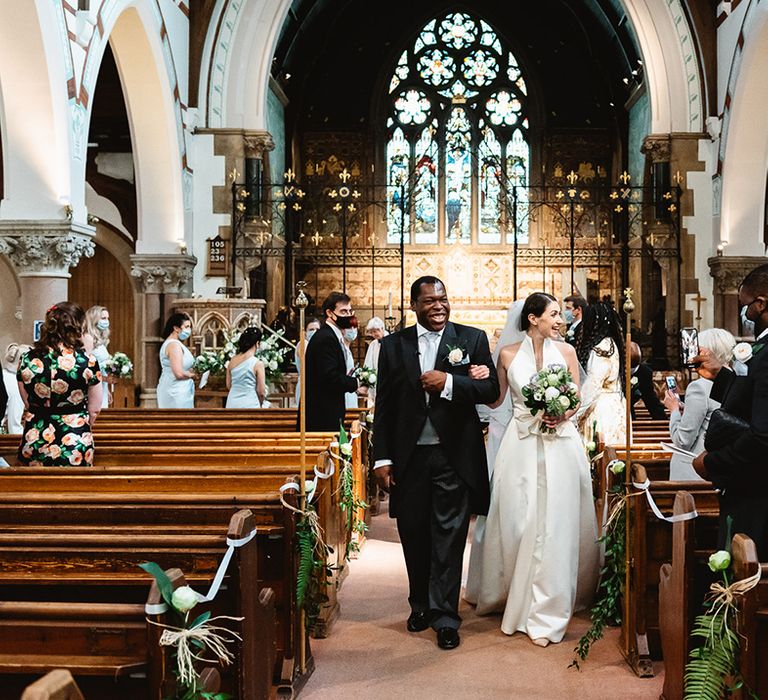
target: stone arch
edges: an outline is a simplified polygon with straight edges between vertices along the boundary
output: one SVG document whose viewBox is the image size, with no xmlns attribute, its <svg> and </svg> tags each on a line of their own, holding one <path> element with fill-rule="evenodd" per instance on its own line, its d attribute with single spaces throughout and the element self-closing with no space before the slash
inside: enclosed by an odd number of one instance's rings
<svg viewBox="0 0 768 700">
<path fill-rule="evenodd" d="M 2 127 L 5 195 L 0 215 L 4 219 L 64 219 L 64 206 L 71 203 L 75 208 L 74 219 L 81 215 L 82 201 L 73 196 L 70 163 L 70 120 L 68 106 L 68 83 L 61 51 L 60 29 L 54 4 L 43 0 L 30 0 L 22 3 L 0 3 L 0 123 Z"/>
<path fill-rule="evenodd" d="M 138 226 L 137 253 L 177 253 L 185 236 L 185 212 L 184 189 L 186 162 L 183 130 L 179 109 L 175 69 L 168 49 L 162 19 L 151 0 L 135 0 L 126 3 L 114 2 L 105 6 L 100 15 L 103 31 L 100 39 L 89 51 L 87 75 L 96 75 L 108 40 L 118 67 L 129 119 L 135 166 L 138 210 Z"/>
<path fill-rule="evenodd" d="M 730 109 L 723 136 L 725 147 L 722 162 L 722 187 L 720 239 L 727 242 L 726 254 L 741 256 L 765 256 L 765 246 L 763 242 L 763 228 L 765 221 L 766 174 L 768 170 L 768 132 L 765 128 L 765 116 L 768 112 L 768 83 L 765 79 L 765 58 L 768 54 L 768 5 L 759 3 L 750 5 L 751 16 L 743 28 L 743 53 L 728 89 L 730 97 Z"/>
<path fill-rule="evenodd" d="M 284 21 L 291 4 L 290 0 L 219 0 L 213 14 L 204 50 L 200 82 L 200 111 L 206 115 L 206 125 L 213 128 L 224 127 L 266 129 L 266 106 L 272 57 Z M 655 0 L 622 0 L 622 4 L 633 27 L 643 58 L 651 105 L 651 132 L 656 133 L 699 131 L 703 129 L 702 87 L 693 35 L 680 0 L 659 3 Z"/>
</svg>

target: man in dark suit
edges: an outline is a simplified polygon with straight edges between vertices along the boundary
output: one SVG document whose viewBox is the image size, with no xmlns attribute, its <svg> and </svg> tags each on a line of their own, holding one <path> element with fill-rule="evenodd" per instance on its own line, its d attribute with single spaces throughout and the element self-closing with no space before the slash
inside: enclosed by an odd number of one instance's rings
<svg viewBox="0 0 768 700">
<path fill-rule="evenodd" d="M 378 484 L 390 493 L 390 516 L 396 518 L 409 578 L 409 601 L 412 611 L 406 626 L 412 632 L 435 628 L 439 647 L 450 650 L 460 644 L 458 630 L 461 620 L 458 612 L 463 554 L 471 514 L 486 514 L 489 503 L 489 484 L 483 435 L 475 405 L 496 401 L 500 387 L 484 331 L 449 322 L 450 306 L 444 284 L 433 276 L 417 278 L 411 289 L 411 306 L 419 322 L 381 340 L 373 438 L 373 453 Z"/>
<path fill-rule="evenodd" d="M 721 402 L 723 410 L 748 422 L 749 428 L 735 436 L 734 441 L 725 447 L 709 453 L 703 452 L 693 462 L 694 469 L 704 478 L 710 480 L 721 490 L 720 505 L 721 547 L 724 542 L 728 515 L 733 519 L 732 534 L 743 533 L 755 540 L 760 560 L 765 561 L 768 556 L 768 349 L 768 265 L 762 265 L 751 272 L 744 280 L 738 294 L 743 333 L 750 336 L 753 329 L 756 340 L 746 361 L 748 372 L 746 376 L 737 376 L 729 368 L 721 366 L 713 353 L 704 348 L 694 360 L 698 365 L 699 374 L 714 381 L 709 398 Z"/>
<path fill-rule="evenodd" d="M 359 385 L 357 378 L 348 375 L 345 355 L 346 349 L 343 344 L 342 330 L 350 327 L 350 321 L 354 314 L 349 296 L 340 292 L 332 292 L 323 303 L 324 324 L 316 332 L 307 345 L 305 361 L 306 365 L 305 379 L 306 383 L 306 430 L 311 431 L 337 432 L 345 414 L 345 393 L 358 391 Z"/>
<path fill-rule="evenodd" d="M 589 305 L 585 298 L 577 294 L 567 296 L 564 300 L 565 309 L 563 314 L 567 324 L 567 328 L 565 340 L 578 351 L 583 335 L 583 315 Z"/>
<path fill-rule="evenodd" d="M 648 364 L 642 362 L 642 353 L 638 343 L 632 342 L 631 349 L 631 368 L 632 376 L 638 380 L 633 382 L 632 391 L 632 417 L 635 417 L 634 406 L 641 398 L 652 419 L 661 420 L 667 417 L 665 409 L 658 397 L 653 382 L 653 370 Z"/>
</svg>

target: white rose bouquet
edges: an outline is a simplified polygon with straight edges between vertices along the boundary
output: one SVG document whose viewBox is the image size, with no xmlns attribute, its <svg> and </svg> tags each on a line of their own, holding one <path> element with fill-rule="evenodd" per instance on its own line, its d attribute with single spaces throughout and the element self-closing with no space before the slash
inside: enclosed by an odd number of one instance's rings
<svg viewBox="0 0 768 700">
<path fill-rule="evenodd" d="M 133 369 L 133 363 L 127 355 L 121 352 L 116 352 L 106 361 L 101 369 L 103 373 L 111 377 L 120 378 L 128 378 L 132 377 Z"/>
<path fill-rule="evenodd" d="M 278 336 L 282 336 L 284 332 L 281 330 L 274 335 L 270 334 L 266 338 L 266 332 L 256 351 L 255 357 L 262 361 L 265 367 L 265 371 L 266 381 L 273 384 L 282 380 L 283 374 L 280 368 L 284 361 L 285 356 L 291 349 L 288 345 L 281 341 Z"/>
<path fill-rule="evenodd" d="M 368 388 L 375 387 L 377 380 L 377 371 L 373 368 L 366 366 L 355 368 L 354 375 L 359 380 L 361 385 Z"/>
<path fill-rule="evenodd" d="M 553 364 L 544 368 L 532 376 L 528 384 L 522 387 L 522 391 L 525 405 L 531 410 L 531 414 L 535 416 L 541 411 L 544 416 L 560 417 L 572 409 L 576 408 L 579 404 L 578 388 L 565 365 Z M 555 430 L 542 425 L 542 433 L 553 434 Z"/>
<path fill-rule="evenodd" d="M 219 375 L 224 373 L 225 367 L 218 353 L 211 350 L 203 350 L 195 359 L 193 368 L 196 373 L 199 374 L 209 371 L 211 375 Z"/>
</svg>

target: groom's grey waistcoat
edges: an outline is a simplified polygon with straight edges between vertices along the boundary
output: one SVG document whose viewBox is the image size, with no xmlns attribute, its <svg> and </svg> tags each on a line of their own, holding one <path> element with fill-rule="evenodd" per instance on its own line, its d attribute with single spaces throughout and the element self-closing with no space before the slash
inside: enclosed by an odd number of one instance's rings
<svg viewBox="0 0 768 700">
<path fill-rule="evenodd" d="M 428 417 L 438 434 L 449 463 L 470 489 L 472 513 L 486 514 L 489 502 L 489 485 L 483 433 L 474 405 L 494 402 L 499 396 L 498 378 L 490 352 L 486 334 L 478 329 L 449 322 L 445 327 L 437 353 L 435 369 L 453 374 L 453 396 L 451 401 L 432 395 L 428 404 L 420 381 L 421 371 L 416 327 L 412 326 L 382 339 L 379 359 L 373 442 L 373 456 L 375 460 L 392 459 L 395 484 L 407 465 Z M 468 375 L 470 364 L 488 366 L 491 375 L 485 380 L 472 380 Z M 447 358 L 452 348 L 460 348 L 469 361 L 464 364 L 452 365 Z M 396 484 L 391 493 L 390 516 L 397 517 L 398 496 Z"/>
</svg>

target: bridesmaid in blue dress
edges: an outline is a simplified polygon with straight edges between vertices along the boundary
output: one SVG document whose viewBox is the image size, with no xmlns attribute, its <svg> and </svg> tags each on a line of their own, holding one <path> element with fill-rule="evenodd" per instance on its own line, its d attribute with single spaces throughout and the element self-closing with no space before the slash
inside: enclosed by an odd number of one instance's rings
<svg viewBox="0 0 768 700">
<path fill-rule="evenodd" d="M 110 331 L 110 319 L 109 312 L 104 306 L 94 305 L 85 312 L 85 331 L 82 338 L 83 345 L 86 352 L 91 354 L 98 361 L 102 377 L 102 409 L 108 408 L 112 399 L 111 386 L 106 368 L 111 356 L 108 350 Z"/>
<path fill-rule="evenodd" d="M 157 389 L 157 402 L 159 408 L 194 408 L 194 379 L 195 375 L 192 370 L 194 363 L 194 357 L 184 343 L 191 335 L 192 324 L 190 316 L 182 311 L 170 315 L 163 332 L 164 341 L 159 352 L 162 370 Z"/>
<path fill-rule="evenodd" d="M 254 356 L 262 336 L 261 331 L 256 328 L 250 327 L 245 329 L 238 339 L 238 352 L 230 361 L 227 368 L 226 380 L 229 391 L 226 403 L 226 408 L 261 408 L 264 404 L 267 392 L 266 388 L 264 363 Z"/>
</svg>

